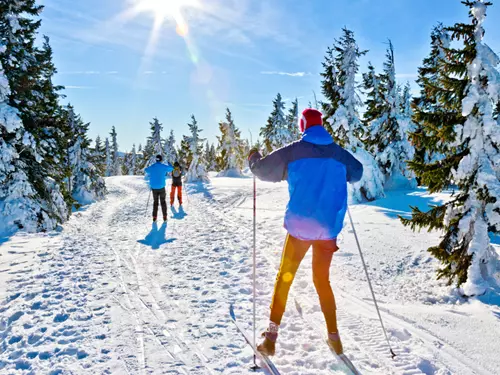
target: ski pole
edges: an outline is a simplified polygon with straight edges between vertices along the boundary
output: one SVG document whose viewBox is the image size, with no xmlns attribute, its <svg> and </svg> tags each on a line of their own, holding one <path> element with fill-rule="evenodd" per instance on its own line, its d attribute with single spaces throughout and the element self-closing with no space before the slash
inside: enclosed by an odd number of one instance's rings
<svg viewBox="0 0 500 375">
<path fill-rule="evenodd" d="M 148 213 L 148 210 L 150 199 L 152 192 L 152 190 L 150 189 L 147 202 L 146 210 L 145 214 L 147 217 Z"/>
<path fill-rule="evenodd" d="M 363 254 L 358 237 L 356 232 L 351 213 L 348 206 L 347 210 L 353 232 L 356 242 L 360 255 L 361 259 L 368 282 L 368 283 L 372 296 L 376 309 L 384 334 L 386 340 L 389 347 L 392 358 L 395 359 L 396 355 L 393 350 L 385 328 L 376 297 L 374 291 L 368 271 L 367 266 Z"/>
<path fill-rule="evenodd" d="M 256 177 L 254 174 L 253 179 L 253 340 L 254 348 L 256 348 Z M 252 368 L 253 372 L 260 368 L 259 367 L 256 362 L 256 355 L 254 352 L 254 365 Z"/>
</svg>

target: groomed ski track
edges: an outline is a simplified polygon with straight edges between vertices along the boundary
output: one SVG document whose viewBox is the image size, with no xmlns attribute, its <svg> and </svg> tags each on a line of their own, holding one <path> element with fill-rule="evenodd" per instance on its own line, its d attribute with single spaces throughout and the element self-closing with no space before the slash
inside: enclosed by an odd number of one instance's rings
<svg viewBox="0 0 500 375">
<path fill-rule="evenodd" d="M 250 333 L 252 326 L 252 198 L 251 179 L 214 178 L 210 186 L 188 185 L 184 207 L 186 213 L 170 212 L 168 226 L 151 230 L 150 213 L 145 211 L 149 190 L 141 177 L 113 177 L 107 179 L 108 198 L 73 215 L 60 232 L 33 235 L 19 234 L 1 244 L 0 271 L 1 302 L 0 309 L 0 373 L 17 374 L 39 373 L 52 374 L 252 374 L 253 351 L 234 327 L 228 315 L 229 304 L 234 304 L 239 324 Z M 495 306 L 441 304 L 440 286 L 428 295 L 431 305 L 411 296 L 422 292 L 426 285 L 417 285 L 429 279 L 429 266 L 410 244 L 417 243 L 423 249 L 438 236 L 412 234 L 408 231 L 394 233 L 395 219 L 367 204 L 351 208 L 361 241 L 365 245 L 382 311 L 397 357 L 391 361 L 366 285 L 348 223 L 332 266 L 332 283 L 337 299 L 340 328 L 347 356 L 362 374 L 494 374 L 500 363 L 489 344 L 500 336 Z M 296 278 L 282 326 L 277 354 L 272 360 L 281 374 L 314 375 L 345 373 L 334 369 L 336 360 L 324 342 L 323 320 L 312 281 L 309 253 Z M 285 185 L 259 183 L 257 293 L 258 333 L 266 328 L 269 305 L 285 232 L 281 221 L 287 196 Z M 467 319 L 470 331 L 480 329 L 484 346 L 469 352 L 459 336 L 468 330 L 450 333 Z M 398 248 L 392 258 L 381 249 L 380 241 L 392 242 Z M 384 277 L 391 272 L 410 273 L 409 281 Z M 295 299 L 301 305 L 304 320 L 293 306 Z M 423 263 L 419 270 L 409 267 L 416 261 Z M 398 292 L 386 291 L 392 283 Z M 378 234 L 385 226 L 388 232 Z"/>
</svg>

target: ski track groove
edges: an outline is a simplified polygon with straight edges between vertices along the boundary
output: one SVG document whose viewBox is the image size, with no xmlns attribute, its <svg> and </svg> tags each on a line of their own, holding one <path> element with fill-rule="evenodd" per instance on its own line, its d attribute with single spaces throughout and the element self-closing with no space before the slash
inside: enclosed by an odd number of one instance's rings
<svg viewBox="0 0 500 375">
<path fill-rule="evenodd" d="M 163 343 L 158 334 L 148 325 L 151 325 L 139 316 L 139 311 L 145 309 L 156 317 L 155 312 L 149 308 L 147 304 L 140 295 L 141 289 L 150 290 L 140 282 L 141 278 L 136 262 L 133 267 L 124 256 L 132 256 L 131 254 L 125 253 L 123 256 L 113 247 L 118 264 L 118 268 L 121 276 L 121 283 L 122 287 L 125 291 L 126 298 L 131 308 L 134 318 L 136 322 L 135 331 L 137 338 L 139 354 L 138 360 L 141 374 L 145 374 L 147 367 L 147 358 L 144 340 L 144 336 L 145 330 L 149 332 L 152 340 L 168 354 L 171 359 L 175 361 L 172 365 L 176 366 L 181 365 L 187 366 L 186 360 L 177 355 Z M 125 284 L 121 268 L 122 261 L 127 271 L 135 275 L 139 289 L 137 293 L 129 289 Z M 142 309 L 136 304 L 132 303 L 130 296 L 136 297 Z M 187 374 L 183 368 L 177 368 L 183 374 Z M 134 194 L 129 193 L 130 199 L 134 199 Z M 120 186 L 126 190 L 130 189 L 122 185 Z"/>
</svg>

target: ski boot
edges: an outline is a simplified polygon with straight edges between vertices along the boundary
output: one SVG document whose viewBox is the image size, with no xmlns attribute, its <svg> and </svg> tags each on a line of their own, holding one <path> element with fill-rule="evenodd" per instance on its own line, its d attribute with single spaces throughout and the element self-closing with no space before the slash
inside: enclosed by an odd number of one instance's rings
<svg viewBox="0 0 500 375">
<path fill-rule="evenodd" d="M 332 333 L 328 334 L 328 338 L 327 342 L 331 350 L 332 350 L 338 355 L 344 354 L 343 353 L 343 346 L 340 337 L 340 336 L 338 332 L 336 333 Z"/>
<path fill-rule="evenodd" d="M 168 221 L 167 220 L 167 216 L 164 216 L 163 219 L 164 222 Z"/>
<path fill-rule="evenodd" d="M 259 345 L 257 346 L 257 350 L 261 353 L 267 356 L 273 356 L 275 355 L 275 351 L 277 334 L 275 336 L 273 341 L 273 339 L 272 334 L 266 332 L 261 335 L 264 337 L 264 341 Z"/>
<path fill-rule="evenodd" d="M 268 356 L 275 356 L 275 351 L 276 343 L 278 335 L 278 330 L 279 326 L 273 322 L 270 322 L 269 328 L 261 336 L 264 337 L 264 341 L 259 345 L 257 346 L 257 350 L 261 353 Z"/>
<path fill-rule="evenodd" d="M 153 222 L 156 222 L 157 221 L 157 217 L 153 217 Z"/>
</svg>

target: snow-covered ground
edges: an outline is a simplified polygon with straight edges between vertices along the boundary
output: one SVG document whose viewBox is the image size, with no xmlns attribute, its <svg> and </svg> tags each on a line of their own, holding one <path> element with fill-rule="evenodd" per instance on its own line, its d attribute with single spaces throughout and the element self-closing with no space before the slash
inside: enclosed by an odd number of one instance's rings
<svg viewBox="0 0 500 375">
<path fill-rule="evenodd" d="M 172 211 L 167 226 L 152 227 L 146 207 L 148 189 L 140 177 L 113 177 L 107 179 L 109 197 L 74 215 L 60 232 L 34 235 L 18 234 L 9 239 L 0 239 L 0 374 L 251 374 L 252 354 L 228 317 L 229 304 L 234 303 L 236 313 L 243 325 L 251 332 L 252 294 L 252 179 L 212 178 L 211 186 L 189 186 L 184 212 Z M 436 233 L 414 233 L 400 224 L 397 215 L 409 213 L 408 204 L 423 206 L 447 196 L 431 196 L 419 191 L 389 193 L 388 198 L 369 204 L 352 206 L 352 212 L 392 344 L 398 357 L 391 361 L 370 296 L 350 225 L 346 224 L 331 271 L 339 312 L 339 324 L 346 352 L 362 374 L 500 374 L 500 299 L 497 289 L 478 300 L 465 301 L 452 295 L 447 287 L 435 281 L 434 270 L 437 264 L 424 250 L 439 239 Z M 310 253 L 304 261 L 293 286 L 281 331 L 275 364 L 283 374 L 311 375 L 344 373 L 324 343 L 324 324 L 312 282 Z M 263 331 L 267 325 L 269 305 L 285 233 L 281 222 L 287 198 L 286 184 L 258 183 L 258 331 Z M 301 307 L 304 319 L 299 316 L 296 304 Z"/>
</svg>

